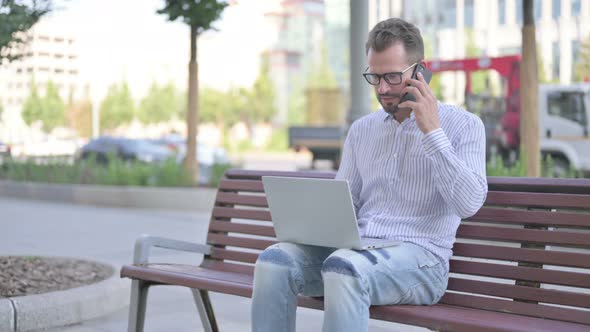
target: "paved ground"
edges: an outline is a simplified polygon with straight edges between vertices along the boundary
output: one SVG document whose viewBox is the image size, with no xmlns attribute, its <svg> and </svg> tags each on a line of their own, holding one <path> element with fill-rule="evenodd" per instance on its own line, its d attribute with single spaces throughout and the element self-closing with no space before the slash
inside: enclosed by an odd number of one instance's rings
<svg viewBox="0 0 590 332">
<path fill-rule="evenodd" d="M 190 241 L 202 241 L 205 237 L 209 215 L 205 213 L 183 213 L 171 211 L 161 211 L 97 207 L 17 200 L 0 198 L 0 254 L 5 255 L 38 255 L 71 256 L 102 260 L 118 265 L 130 262 L 132 258 L 132 250 L 134 239 L 142 233 L 155 234 Z M 170 332 L 193 331 L 202 331 L 190 292 L 184 289 L 164 286 L 154 288 L 150 291 L 145 332 L 162 331 Z M 250 299 L 213 293 L 211 297 L 216 311 L 221 331 L 248 331 L 250 322 L 249 315 Z M 127 310 L 124 309 L 98 319 L 66 328 L 55 329 L 48 332 L 117 332 L 126 331 Z M 320 331 L 323 312 L 307 309 L 298 309 L 298 331 Z M 175 254 L 162 250 L 154 250 L 155 261 L 199 262 L 201 257 L 185 254 Z M 370 321 L 370 331 L 427 331 L 424 329 L 376 321 Z"/>
</svg>

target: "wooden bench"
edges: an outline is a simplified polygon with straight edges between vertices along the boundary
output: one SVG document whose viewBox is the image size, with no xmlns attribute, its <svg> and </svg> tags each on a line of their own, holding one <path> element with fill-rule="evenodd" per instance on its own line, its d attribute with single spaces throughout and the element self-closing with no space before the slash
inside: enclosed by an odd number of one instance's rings
<svg viewBox="0 0 590 332">
<path fill-rule="evenodd" d="M 439 303 L 432 306 L 373 306 L 370 311 L 371 318 L 420 326 L 439 331 L 548 331 L 553 332 L 590 331 L 590 179 L 499 178 L 489 177 L 489 194 L 485 206 L 474 216 L 463 221 L 458 231 L 453 257 L 450 264 L 451 273 L 447 291 Z M 229 170 L 220 183 L 211 218 L 206 244 L 196 244 L 146 236 L 142 237 L 136 242 L 134 264 L 123 266 L 120 276 L 132 279 L 129 331 L 142 331 L 148 287 L 152 285 L 177 285 L 191 288 L 206 331 L 218 331 L 212 306 L 208 296 L 209 291 L 248 297 L 252 294 L 253 265 L 260 251 L 276 242 L 261 180 L 262 175 L 333 178 L 335 173 Z M 200 265 L 191 266 L 176 264 L 148 263 L 149 247 L 158 247 L 203 253 L 205 258 Z M 317 309 L 323 309 L 323 299 L 300 296 L 299 306 Z"/>
</svg>

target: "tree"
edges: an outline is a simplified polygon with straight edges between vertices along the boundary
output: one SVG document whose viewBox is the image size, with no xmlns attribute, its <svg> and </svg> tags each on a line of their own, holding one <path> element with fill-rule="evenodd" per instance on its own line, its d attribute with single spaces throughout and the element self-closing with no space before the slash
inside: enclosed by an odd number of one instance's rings
<svg viewBox="0 0 590 332">
<path fill-rule="evenodd" d="M 47 84 L 45 97 L 43 98 L 42 103 L 43 107 L 40 116 L 40 120 L 42 123 L 42 128 L 44 132 L 49 133 L 54 129 L 61 126 L 65 125 L 66 120 L 65 115 L 65 105 L 60 96 L 57 88 L 53 82 L 49 81 Z"/>
<path fill-rule="evenodd" d="M 2 101 L 0 98 L 0 122 L 2 119 L 4 110 Z"/>
<path fill-rule="evenodd" d="M 26 124 L 30 126 L 38 122 L 41 124 L 41 128 L 45 133 L 49 133 L 54 129 L 65 124 L 65 106 L 54 83 L 49 81 L 46 86 L 46 92 L 43 98 L 39 96 L 37 85 L 34 80 L 31 83 L 31 92 L 23 106 L 22 117 Z"/>
<path fill-rule="evenodd" d="M 249 94 L 249 118 L 252 123 L 261 122 L 269 122 L 276 113 L 275 98 L 275 93 L 274 86 L 269 75 L 270 69 L 268 58 L 263 56 L 261 66 L 260 64 L 259 74 L 255 81 Z"/>
<path fill-rule="evenodd" d="M 202 0 L 198 1 L 190 0 L 165 0 L 165 6 L 156 12 L 159 14 L 166 14 L 171 22 L 180 19 L 190 27 L 190 49 L 188 93 L 187 130 L 187 154 L 184 163 L 187 174 L 194 174 L 197 179 L 199 170 L 198 170 L 196 142 L 198 117 L 198 75 L 197 52 L 197 39 L 200 34 L 212 28 L 212 23 L 219 18 L 227 3 L 216 0 Z"/>
<path fill-rule="evenodd" d="M 99 119 L 101 131 L 105 129 L 107 130 L 116 128 L 118 126 L 131 122 L 134 116 L 134 102 L 126 82 L 122 82 L 121 86 L 115 85 L 111 85 L 108 90 L 107 95 L 100 105 L 100 114 Z"/>
<path fill-rule="evenodd" d="M 27 41 L 24 33 L 30 29 L 33 25 L 37 23 L 40 18 L 52 10 L 52 1 L 48 0 L 19 1 L 15 0 L 0 0 L 0 20 L 1 24 L 0 33 L 0 64 L 5 60 L 9 62 L 18 59 L 24 55 L 18 51 Z"/>
<path fill-rule="evenodd" d="M 489 87 L 490 74 L 486 71 L 476 71 L 471 74 L 471 79 L 472 93 L 474 94 L 491 93 Z M 466 30 L 467 38 L 466 48 L 465 52 L 467 57 L 479 57 L 481 54 L 481 50 L 476 46 L 473 30 L 469 29 Z"/>
<path fill-rule="evenodd" d="M 579 59 L 575 65 L 575 74 L 574 76 L 576 81 L 590 81 L 590 34 L 580 45 Z"/>
<path fill-rule="evenodd" d="M 540 176 L 540 156 L 539 135 L 538 96 L 538 71 L 534 18 L 534 0 L 523 0 L 523 20 L 524 24 L 522 30 L 522 61 L 520 73 L 521 89 L 520 139 L 521 148 L 520 149 L 526 162 L 527 176 L 532 177 L 536 177 Z"/>
<path fill-rule="evenodd" d="M 150 124 L 164 122 L 171 120 L 176 115 L 180 113 L 182 108 L 181 104 L 181 99 L 174 85 L 170 83 L 162 87 L 158 86 L 157 83 L 153 82 L 146 96 L 141 100 L 137 115 L 138 119 L 145 124 Z"/>
<path fill-rule="evenodd" d="M 443 91 L 441 81 L 441 74 L 439 73 L 433 75 L 429 84 L 430 87 L 437 99 L 442 100 L 443 98 Z M 424 38 L 425 58 L 432 61 L 434 52 L 431 41 L 426 37 Z M 375 97 L 374 100 L 378 102 Z M 377 106 L 377 108 L 379 107 L 381 106 Z"/>
<path fill-rule="evenodd" d="M 31 88 L 30 93 L 24 103 L 21 115 L 25 123 L 30 126 L 35 122 L 40 120 L 43 107 L 41 98 L 38 93 L 38 88 L 33 78 L 31 84 Z"/>
</svg>

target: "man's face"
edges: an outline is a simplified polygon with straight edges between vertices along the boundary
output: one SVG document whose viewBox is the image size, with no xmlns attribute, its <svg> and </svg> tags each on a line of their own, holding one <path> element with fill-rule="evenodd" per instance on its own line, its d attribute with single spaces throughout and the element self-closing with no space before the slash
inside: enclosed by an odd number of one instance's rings
<svg viewBox="0 0 590 332">
<path fill-rule="evenodd" d="M 393 72 L 401 72 L 413 64 L 408 63 L 405 49 L 402 43 L 398 42 L 381 52 L 377 52 L 369 48 L 368 57 L 368 66 L 367 73 L 381 74 Z M 373 86 L 378 100 L 386 112 L 393 114 L 398 111 L 398 107 L 401 97 L 401 91 L 405 85 L 405 80 L 411 77 L 413 67 L 404 73 L 401 84 L 394 85 L 387 83 L 382 77 L 377 85 Z"/>
</svg>

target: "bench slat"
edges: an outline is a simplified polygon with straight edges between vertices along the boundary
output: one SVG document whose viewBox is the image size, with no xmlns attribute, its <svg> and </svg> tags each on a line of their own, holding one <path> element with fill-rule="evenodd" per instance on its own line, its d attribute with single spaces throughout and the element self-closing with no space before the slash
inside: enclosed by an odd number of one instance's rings
<svg viewBox="0 0 590 332">
<path fill-rule="evenodd" d="M 559 231 L 525 229 L 496 227 L 476 225 L 469 225 L 461 224 L 457 233 L 457 238 L 465 238 L 483 240 L 494 240 L 516 242 L 520 243 L 525 242 L 557 245 L 580 246 L 588 247 L 590 241 L 590 234 Z"/>
<path fill-rule="evenodd" d="M 590 308 L 590 294 L 583 294 L 558 290 L 529 287 L 475 280 L 450 277 L 448 285 L 448 290 L 501 297 L 512 299 L 517 299 L 572 306 L 586 308 Z"/>
<path fill-rule="evenodd" d="M 271 237 L 276 237 L 273 227 L 269 226 L 242 224 L 233 222 L 213 220 L 210 224 L 209 229 L 211 231 L 230 232 Z"/>
<path fill-rule="evenodd" d="M 529 316 L 545 318 L 562 321 L 586 324 L 590 324 L 590 315 L 588 311 L 557 307 L 553 306 L 513 301 L 492 298 L 447 292 L 443 296 L 439 303 L 467 307 L 484 309 L 488 310 L 512 313 Z"/>
<path fill-rule="evenodd" d="M 259 207 L 268 207 L 268 204 L 265 196 L 258 196 L 241 194 L 222 192 L 218 192 L 216 199 L 216 204 L 231 204 L 248 206 Z"/>
<path fill-rule="evenodd" d="M 222 179 L 219 183 L 219 190 L 224 191 L 235 191 L 256 192 L 264 192 L 263 186 L 261 181 L 249 180 L 232 180 Z"/>
<path fill-rule="evenodd" d="M 272 241 L 259 239 L 245 238 L 243 237 L 229 236 L 221 234 L 209 233 L 207 240 L 208 243 L 216 245 L 220 245 L 240 247 L 252 249 L 256 249 L 263 250 L 271 245 L 276 243 L 276 241 Z"/>
<path fill-rule="evenodd" d="M 258 256 L 258 254 L 248 252 L 232 250 L 228 249 L 224 249 L 216 247 L 212 247 L 209 257 L 220 260 L 228 260 L 241 262 L 248 263 L 255 263 Z"/>
<path fill-rule="evenodd" d="M 551 284 L 586 288 L 590 288 L 590 274 L 584 273 L 554 270 L 536 268 L 492 263 L 486 263 L 460 260 L 456 259 L 450 259 L 450 272 L 478 276 L 492 277 L 515 280 L 525 280 Z"/>
<path fill-rule="evenodd" d="M 584 213 L 562 212 L 506 209 L 498 208 L 484 207 L 478 211 L 475 215 L 467 219 L 469 221 L 494 222 L 512 224 L 521 224 L 559 226 L 579 227 L 584 228 L 590 228 L 590 214 Z"/>
<path fill-rule="evenodd" d="M 259 210 L 253 210 L 241 209 L 229 207 L 214 207 L 212 212 L 213 218 L 234 218 L 255 220 L 264 221 L 271 221 L 271 215 L 269 211 Z"/>
<path fill-rule="evenodd" d="M 553 250 L 544 250 L 520 248 L 498 246 L 485 244 L 478 244 L 460 243 L 456 242 L 453 248 L 453 254 L 456 256 L 492 259 L 503 260 L 517 262 L 522 262 L 546 264 L 571 267 L 586 268 L 590 268 L 590 254 L 566 252 L 562 252 Z"/>
<path fill-rule="evenodd" d="M 251 275 L 254 273 L 254 266 L 252 265 L 237 264 L 205 258 L 200 266 L 204 268 L 221 271 L 227 271 L 237 273 L 241 273 Z"/>
<path fill-rule="evenodd" d="M 231 169 L 225 172 L 226 178 L 235 179 L 261 180 L 261 176 L 275 176 L 296 177 L 319 178 L 325 179 L 329 179 L 334 178 L 336 173 L 329 171 L 328 172 L 324 171 L 283 171 L 261 170 Z"/>
<path fill-rule="evenodd" d="M 580 208 L 585 209 L 590 206 L 590 196 L 578 194 L 552 193 L 517 192 L 516 192 L 489 191 L 485 203 L 487 205 L 502 205 L 527 207 L 550 208 Z"/>
</svg>

